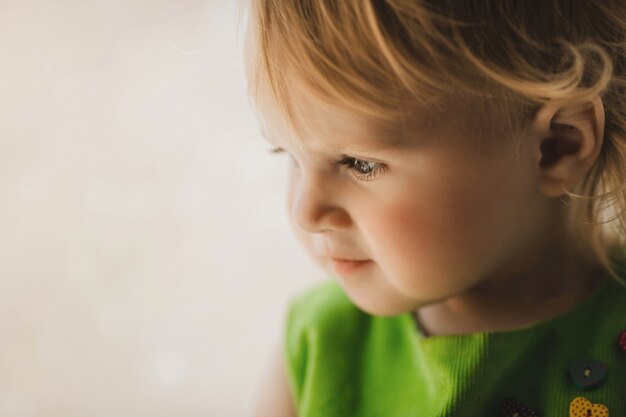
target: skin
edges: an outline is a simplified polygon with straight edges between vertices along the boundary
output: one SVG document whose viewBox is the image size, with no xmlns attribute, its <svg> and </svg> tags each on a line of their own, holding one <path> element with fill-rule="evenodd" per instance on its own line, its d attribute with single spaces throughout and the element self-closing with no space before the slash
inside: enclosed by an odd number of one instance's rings
<svg viewBox="0 0 626 417">
<path fill-rule="evenodd" d="M 265 133 L 272 145 L 283 149 L 289 158 L 287 205 L 291 224 L 301 244 L 322 269 L 336 278 L 354 304 L 372 315 L 389 316 L 412 312 L 424 336 L 434 336 L 521 328 L 567 312 L 584 300 L 603 277 L 600 269 L 585 262 L 568 243 L 561 188 L 571 188 L 593 166 L 601 147 L 605 117 L 599 98 L 585 108 L 566 109 L 565 103 L 551 103 L 542 108 L 524 132 L 510 132 L 522 139 L 518 150 L 516 141 L 490 136 L 471 113 L 471 102 L 457 98 L 445 100 L 446 117 L 437 116 L 432 109 L 424 108 L 400 123 L 391 125 L 375 124 L 347 110 L 330 108 L 314 100 L 293 82 L 293 100 L 308 128 L 298 134 L 290 129 L 271 103 L 268 90 L 260 89 L 266 122 Z M 384 170 L 371 181 L 359 182 L 349 167 L 332 165 L 345 155 L 382 164 Z M 340 257 L 372 261 L 349 275 L 336 272 L 328 253 Z M 386 152 L 379 149 L 380 144 L 390 140 L 400 140 L 403 146 Z M 545 150 L 540 146 L 548 139 L 566 145 Z M 252 59 L 254 41 L 247 40 L 247 60 Z"/>
</svg>

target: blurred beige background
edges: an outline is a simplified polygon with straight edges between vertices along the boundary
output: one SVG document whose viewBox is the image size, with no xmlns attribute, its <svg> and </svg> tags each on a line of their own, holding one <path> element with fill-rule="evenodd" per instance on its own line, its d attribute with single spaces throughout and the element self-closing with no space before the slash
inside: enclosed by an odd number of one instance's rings
<svg viewBox="0 0 626 417">
<path fill-rule="evenodd" d="M 242 0 L 2 0 L 0 8 L 0 417 L 247 416 L 267 356 L 279 339 L 288 297 L 325 277 L 300 247 L 289 229 L 284 202 L 286 157 L 269 154 L 246 96 L 242 51 L 245 17 L 240 28 L 235 25 Z"/>
</svg>

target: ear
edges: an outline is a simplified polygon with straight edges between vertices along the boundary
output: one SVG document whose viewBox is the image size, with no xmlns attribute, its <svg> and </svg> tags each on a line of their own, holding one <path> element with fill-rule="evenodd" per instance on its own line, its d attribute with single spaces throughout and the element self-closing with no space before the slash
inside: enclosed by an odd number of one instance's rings
<svg viewBox="0 0 626 417">
<path fill-rule="evenodd" d="M 574 105 L 555 101 L 549 102 L 540 108 L 534 117 L 531 126 L 533 149 L 536 167 L 538 171 L 538 191 L 549 197 L 557 197 L 562 195 L 577 184 L 593 166 L 602 148 L 605 124 L 605 113 L 601 98 L 597 95 L 593 100 Z"/>
</svg>

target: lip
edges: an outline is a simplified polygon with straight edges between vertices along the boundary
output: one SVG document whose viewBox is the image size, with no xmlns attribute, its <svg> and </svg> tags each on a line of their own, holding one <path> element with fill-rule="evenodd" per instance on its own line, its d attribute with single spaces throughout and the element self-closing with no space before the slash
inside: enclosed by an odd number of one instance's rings
<svg viewBox="0 0 626 417">
<path fill-rule="evenodd" d="M 373 262 L 370 260 L 350 260 L 333 258 L 331 257 L 332 263 L 333 261 L 333 266 L 336 272 L 341 275 L 347 275 L 364 268 Z"/>
<path fill-rule="evenodd" d="M 328 249 L 324 251 L 325 255 L 333 260 L 338 261 L 349 261 L 356 262 L 367 261 L 370 259 L 357 259 L 356 260 L 354 256 L 345 255 L 347 256 L 342 256 L 345 252 L 341 253 L 341 251 L 335 251 Z"/>
</svg>

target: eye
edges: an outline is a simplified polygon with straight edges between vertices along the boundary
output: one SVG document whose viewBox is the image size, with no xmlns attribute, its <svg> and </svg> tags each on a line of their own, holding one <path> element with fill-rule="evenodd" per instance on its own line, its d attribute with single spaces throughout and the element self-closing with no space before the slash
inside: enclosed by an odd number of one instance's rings
<svg viewBox="0 0 626 417">
<path fill-rule="evenodd" d="M 346 165 L 352 171 L 354 176 L 360 181 L 370 181 L 374 179 L 384 172 L 386 166 L 380 163 L 358 159 L 346 156 L 342 159 L 334 164 L 338 166 Z"/>
<path fill-rule="evenodd" d="M 380 163 L 358 159 L 346 156 L 340 160 L 334 163 L 335 166 L 347 166 L 351 171 L 358 181 L 370 181 L 377 177 L 385 171 L 386 167 L 385 165 Z M 267 151 L 274 154 L 285 153 L 284 149 L 280 148 L 272 148 Z M 295 161 L 293 161 L 294 165 Z"/>
</svg>

